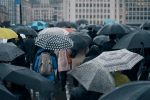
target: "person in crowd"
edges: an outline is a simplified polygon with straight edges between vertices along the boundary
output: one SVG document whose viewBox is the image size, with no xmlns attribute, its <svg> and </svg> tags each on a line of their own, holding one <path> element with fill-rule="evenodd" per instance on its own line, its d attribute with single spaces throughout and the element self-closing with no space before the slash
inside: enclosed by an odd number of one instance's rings
<svg viewBox="0 0 150 100">
<path fill-rule="evenodd" d="M 75 49 L 70 49 L 71 53 L 70 56 L 71 54 L 72 62 L 72 69 L 73 69 L 78 66 L 82 63 L 86 56 L 85 56 L 88 51 L 89 51 L 89 47 L 87 47 L 85 48 L 77 50 Z M 77 83 L 76 79 L 73 78 L 73 84 L 75 87 L 78 86 L 78 81 Z"/>
<path fill-rule="evenodd" d="M 115 45 L 117 41 L 115 40 L 117 40 L 117 36 L 115 34 L 111 34 L 110 36 L 109 34 L 109 40 L 111 41 L 105 42 L 103 45 L 103 49 L 102 47 L 103 51 L 111 51 L 113 46 Z"/>
<path fill-rule="evenodd" d="M 61 82 L 61 86 L 63 92 L 65 89 L 67 78 L 67 73 L 71 68 L 72 61 L 68 50 L 67 49 L 63 49 L 59 51 L 58 56 L 58 69 L 60 77 Z"/>
<path fill-rule="evenodd" d="M 24 44 L 26 51 L 26 55 L 25 53 L 26 59 L 26 67 L 30 68 L 33 63 L 33 62 L 35 55 L 35 44 L 34 37 L 27 35 L 25 39 L 24 40 Z"/>
<path fill-rule="evenodd" d="M 41 60 L 41 54 L 44 52 L 46 52 L 50 54 L 50 60 L 49 64 L 51 64 L 53 69 L 52 70 L 54 71 L 49 74 L 51 75 L 43 75 L 50 80 L 53 80 L 54 82 L 55 78 L 55 71 L 53 70 L 56 70 L 58 66 L 57 57 L 55 53 L 53 52 L 55 51 L 47 50 L 40 48 L 37 52 L 35 56 L 35 60 L 36 58 L 35 63 L 33 67 L 33 70 L 40 73 L 40 67 L 42 63 L 43 65 L 43 62 L 39 60 Z"/>
</svg>

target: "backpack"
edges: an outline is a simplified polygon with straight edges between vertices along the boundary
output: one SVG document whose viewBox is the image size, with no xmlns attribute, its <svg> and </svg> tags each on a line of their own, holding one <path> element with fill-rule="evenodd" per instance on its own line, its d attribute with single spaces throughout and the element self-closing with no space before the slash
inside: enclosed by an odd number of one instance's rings
<svg viewBox="0 0 150 100">
<path fill-rule="evenodd" d="M 39 68 L 39 72 L 43 75 L 46 76 L 51 74 L 53 71 L 53 64 L 52 63 L 50 54 L 47 52 L 42 52 L 39 59 L 39 66 L 38 64 Z"/>
</svg>

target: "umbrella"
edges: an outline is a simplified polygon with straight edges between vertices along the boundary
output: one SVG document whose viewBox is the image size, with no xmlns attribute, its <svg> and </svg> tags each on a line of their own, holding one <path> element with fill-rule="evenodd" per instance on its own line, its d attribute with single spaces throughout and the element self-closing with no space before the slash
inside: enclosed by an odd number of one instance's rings
<svg viewBox="0 0 150 100">
<path fill-rule="evenodd" d="M 119 37 L 123 37 L 122 36 L 127 34 L 131 32 L 132 30 L 128 27 L 125 26 L 127 25 L 119 24 L 108 24 L 110 25 L 106 25 L 100 29 L 97 33 L 99 35 L 108 35 L 115 34 Z"/>
<path fill-rule="evenodd" d="M 114 49 L 121 49 L 125 48 L 129 49 L 138 48 L 149 48 L 150 46 L 150 41 L 149 43 L 150 37 L 150 32 L 149 32 L 145 30 L 139 30 L 135 32 L 134 32 L 123 37 L 119 40 L 113 48 Z"/>
<path fill-rule="evenodd" d="M 109 41 L 109 37 L 104 35 L 99 35 L 101 36 L 96 36 L 93 40 L 94 43 L 98 45 L 103 45 L 104 43 Z"/>
<path fill-rule="evenodd" d="M 65 29 L 67 32 L 72 33 L 70 32 L 75 32 L 77 30 L 73 28 L 62 28 Z"/>
<path fill-rule="evenodd" d="M 16 33 L 21 34 L 27 35 L 35 37 L 37 36 L 37 32 L 33 30 L 33 29 L 26 26 L 19 26 L 12 29 L 16 32 Z"/>
<path fill-rule="evenodd" d="M 92 40 L 91 38 L 87 33 L 83 32 L 73 32 L 67 35 L 73 40 L 74 44 L 72 48 L 74 49 L 78 49 L 76 50 L 81 49 L 87 47 L 91 44 Z"/>
<path fill-rule="evenodd" d="M 54 50 L 58 50 L 66 48 L 71 48 L 73 46 L 73 42 L 70 38 L 65 35 L 66 33 L 65 34 L 66 30 L 64 33 L 63 29 L 59 30 L 55 28 L 48 28 L 46 29 L 45 29 L 41 31 L 36 39 L 35 45 L 36 45 L 43 48 L 43 49 Z M 67 33 L 68 35 L 68 32 Z"/>
<path fill-rule="evenodd" d="M 52 91 L 53 87 L 52 83 L 49 80 L 42 76 L 40 74 L 33 71 L 27 68 L 19 66 L 12 65 L 8 64 L 0 63 L 0 77 L 2 80 L 6 80 L 17 84 L 20 85 L 24 86 L 29 89 L 34 89 L 32 90 L 39 91 L 41 93 L 48 93 Z"/>
<path fill-rule="evenodd" d="M 18 36 L 13 30 L 6 28 L 0 28 L 0 39 L 7 39 L 18 38 Z"/>
<path fill-rule="evenodd" d="M 94 60 L 100 64 L 100 65 L 105 67 L 109 72 L 115 71 L 126 70 L 130 69 L 137 63 L 144 58 L 140 55 L 136 53 L 131 52 L 125 49 L 120 49 L 122 50 L 110 51 L 104 52 L 94 59 L 92 60 Z"/>
<path fill-rule="evenodd" d="M 114 81 L 112 77 L 108 71 L 98 63 L 93 61 L 92 62 L 90 61 L 85 63 L 84 63 L 74 69 L 70 71 L 69 71 L 68 75 L 69 74 L 78 80 L 80 84 L 84 86 L 86 90 L 91 91 L 103 93 L 105 93 L 113 89 L 115 85 Z"/>
<path fill-rule="evenodd" d="M 17 100 L 17 98 L 15 98 L 15 97 L 11 92 L 10 93 L 8 89 L 7 91 L 7 88 L 1 84 L 0 85 L 0 96 L 1 100 Z"/>
<path fill-rule="evenodd" d="M 28 26 L 32 28 L 33 28 L 33 29 L 38 31 L 44 29 L 48 27 L 48 23 L 47 23 L 43 21 L 34 21 Z"/>
<path fill-rule="evenodd" d="M 66 27 L 77 28 L 77 25 L 76 24 L 72 22 L 62 21 L 63 22 L 58 22 L 56 23 L 56 27 Z"/>
<path fill-rule="evenodd" d="M 146 22 L 142 24 L 141 25 L 140 27 L 141 29 L 150 30 L 150 21 Z"/>
<path fill-rule="evenodd" d="M 1 47 L 0 52 L 0 61 L 12 61 L 13 60 L 19 56 L 25 53 L 14 44 L 12 43 L 1 43 L 0 46 Z"/>
<path fill-rule="evenodd" d="M 116 88 L 112 91 L 108 93 L 103 95 L 99 100 L 112 100 L 113 97 L 113 100 L 149 100 L 150 98 L 150 82 L 148 81 L 138 81 L 136 82 L 132 82 L 124 85 L 120 87 Z"/>
<path fill-rule="evenodd" d="M 68 35 L 69 33 L 69 31 L 65 28 L 54 27 L 52 28 L 46 28 L 40 32 L 39 31 L 39 36 L 41 34 L 45 34 L 58 35 Z"/>
</svg>

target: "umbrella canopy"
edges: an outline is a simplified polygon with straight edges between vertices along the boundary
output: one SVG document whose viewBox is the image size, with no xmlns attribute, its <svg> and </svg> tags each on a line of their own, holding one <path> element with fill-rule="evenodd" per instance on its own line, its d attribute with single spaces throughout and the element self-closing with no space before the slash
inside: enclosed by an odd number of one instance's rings
<svg viewBox="0 0 150 100">
<path fill-rule="evenodd" d="M 98 35 L 100 36 L 96 36 L 93 40 L 94 43 L 98 45 L 103 45 L 104 43 L 109 41 L 109 37 L 104 35 Z"/>
<path fill-rule="evenodd" d="M 17 84 L 20 85 L 24 86 L 29 89 L 34 89 L 35 91 L 39 91 L 40 93 L 44 93 L 44 92 L 48 93 L 52 91 L 53 87 L 52 83 L 49 80 L 42 76 L 40 74 L 33 71 L 27 68 L 19 66 L 16 66 L 8 64 L 0 63 L 0 77 L 2 80 L 6 80 Z"/>
<path fill-rule="evenodd" d="M 62 21 L 63 22 L 58 22 L 56 23 L 56 27 L 66 27 L 77 28 L 77 25 L 76 24 L 72 22 Z"/>
<path fill-rule="evenodd" d="M 110 92 L 102 96 L 99 100 L 112 100 L 113 97 L 113 100 L 149 100 L 150 96 L 150 82 L 148 81 L 139 81 L 137 82 L 133 82 L 129 83 L 117 88 Z"/>
<path fill-rule="evenodd" d="M 62 28 L 65 29 L 67 32 L 72 33 L 70 32 L 75 32 L 77 30 L 73 28 Z"/>
<path fill-rule="evenodd" d="M 146 48 L 149 48 L 150 46 L 150 41 L 149 43 L 150 37 L 150 32 L 148 31 L 143 30 L 139 30 L 135 32 L 134 32 L 123 37 L 119 40 L 113 48 L 114 49 L 121 49 L 125 48 L 129 49 L 138 48 L 144 48 L 142 47 Z"/>
<path fill-rule="evenodd" d="M 78 49 L 76 50 L 84 48 L 89 46 L 92 41 L 91 37 L 86 33 L 84 32 L 73 32 L 67 35 L 73 40 L 74 44 L 72 48 L 74 49 Z"/>
<path fill-rule="evenodd" d="M 94 60 L 100 64 L 100 65 L 105 67 L 109 72 L 115 71 L 126 70 L 130 69 L 137 63 L 144 58 L 140 55 L 129 51 L 125 49 L 120 49 L 122 50 L 110 51 L 104 52 L 94 59 L 92 60 Z"/>
<path fill-rule="evenodd" d="M 47 23 L 43 21 L 34 21 L 29 25 L 28 26 L 32 28 L 33 28 L 33 29 L 38 31 L 44 29 L 48 27 L 48 23 Z"/>
<path fill-rule="evenodd" d="M 6 28 L 0 28 L 0 39 L 7 39 L 18 38 L 18 36 L 13 30 Z"/>
<path fill-rule="evenodd" d="M 68 28 L 64 28 L 55 27 L 51 28 L 46 28 L 43 30 L 39 32 L 39 36 L 40 34 L 44 34 L 57 35 L 68 35 L 69 33 L 70 32 L 66 29 Z"/>
<path fill-rule="evenodd" d="M 21 34 L 27 35 L 35 37 L 37 36 L 37 32 L 33 30 L 33 29 L 26 26 L 19 26 L 12 29 L 16 32 L 16 33 Z"/>
<path fill-rule="evenodd" d="M 150 30 L 150 21 L 146 22 L 142 24 L 141 25 L 140 27 L 141 29 Z"/>
<path fill-rule="evenodd" d="M 96 62 L 92 61 L 92 62 L 90 61 L 88 62 L 87 62 L 70 71 L 69 74 L 71 75 L 78 80 L 80 84 L 84 86 L 86 90 L 87 89 L 89 91 L 93 91 L 103 93 L 105 93 L 111 90 L 115 87 L 115 84 L 113 79 L 109 72 L 104 68 Z"/>
<path fill-rule="evenodd" d="M 8 89 L 7 91 L 7 88 L 1 84 L 0 85 L 0 96 L 1 100 L 17 100 L 17 98 L 15 98 L 15 97 L 11 92 L 10 93 Z"/>
<path fill-rule="evenodd" d="M 115 34 L 119 37 L 123 37 L 122 36 L 127 34 L 131 32 L 132 30 L 128 27 L 125 26 L 127 25 L 119 24 L 108 24 L 110 25 L 106 25 L 100 29 L 97 33 L 99 35 L 108 35 Z"/>
<path fill-rule="evenodd" d="M 0 46 L 1 47 L 0 52 L 0 61 L 11 61 L 18 57 L 19 56 L 25 53 L 23 52 L 25 51 L 23 51 L 16 46 L 15 44 L 11 43 L 1 43 Z"/>
<path fill-rule="evenodd" d="M 73 42 L 70 38 L 65 35 L 66 34 L 67 34 L 69 33 L 68 32 L 63 30 L 64 29 L 60 29 L 60 30 L 57 28 L 48 28 L 46 29 L 45 29 L 41 31 L 36 39 L 35 45 L 36 45 L 43 48 L 43 49 L 54 50 L 58 50 L 66 48 L 71 48 L 73 46 Z M 67 33 L 64 33 L 66 32 L 67 32 Z"/>
</svg>

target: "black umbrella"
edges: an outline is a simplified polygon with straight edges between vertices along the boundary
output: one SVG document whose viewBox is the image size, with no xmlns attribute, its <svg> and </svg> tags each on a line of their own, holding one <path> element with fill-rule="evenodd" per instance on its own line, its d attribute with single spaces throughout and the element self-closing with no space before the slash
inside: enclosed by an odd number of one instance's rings
<svg viewBox="0 0 150 100">
<path fill-rule="evenodd" d="M 150 98 L 150 82 L 148 81 L 140 81 L 138 82 L 133 82 L 129 83 L 117 88 L 110 92 L 102 96 L 99 100 L 149 100 Z"/>
<path fill-rule="evenodd" d="M 31 36 L 36 37 L 37 36 L 37 32 L 32 29 L 32 28 L 25 26 L 18 26 L 12 29 L 19 34 L 22 34 Z"/>
<path fill-rule="evenodd" d="M 63 21 L 61 22 L 56 23 L 56 27 L 66 27 L 73 28 L 77 28 L 77 25 L 76 24 L 72 22 Z"/>
<path fill-rule="evenodd" d="M 1 47 L 0 52 L 0 61 L 12 61 L 13 60 L 19 56 L 25 53 L 14 44 L 12 43 L 1 43 L 0 46 Z"/>
<path fill-rule="evenodd" d="M 53 83 L 44 77 L 40 75 L 40 74 L 33 71 L 27 68 L 22 67 L 20 66 L 16 66 L 8 64 L 0 63 L 0 77 L 2 80 L 6 80 L 17 84 L 20 85 L 24 86 L 29 89 L 34 89 L 32 90 L 39 91 L 41 93 L 45 93 L 43 94 L 50 93 L 53 89 Z"/>
<path fill-rule="evenodd" d="M 94 43 L 100 46 L 101 46 L 105 43 L 109 41 L 109 36 L 101 35 L 100 36 L 96 36 L 93 40 Z"/>
<path fill-rule="evenodd" d="M 0 85 L 0 96 L 1 100 L 17 100 L 17 98 L 15 98 L 15 97 L 11 92 L 10 93 L 8 89 L 7 91 L 7 88 L 1 84 Z"/>
<path fill-rule="evenodd" d="M 135 32 L 134 32 L 123 37 L 119 40 L 113 48 L 114 49 L 121 49 L 125 48 L 129 49 L 138 48 L 149 48 L 150 46 L 150 32 L 143 30 L 139 30 Z"/>
<path fill-rule="evenodd" d="M 91 38 L 87 33 L 83 32 L 73 32 L 67 35 L 73 40 L 74 43 L 73 48 L 74 49 L 78 49 L 76 50 L 81 49 L 87 47 L 91 44 L 92 40 Z"/>
<path fill-rule="evenodd" d="M 132 30 L 128 27 L 126 25 L 120 24 L 115 24 L 117 23 L 113 24 L 106 25 L 100 29 L 97 33 L 99 35 L 108 35 L 115 34 L 119 37 L 123 37 L 122 36 L 127 34 L 131 32 Z"/>
<path fill-rule="evenodd" d="M 146 22 L 142 24 L 141 24 L 140 28 L 146 30 L 150 30 L 150 21 Z"/>
</svg>

